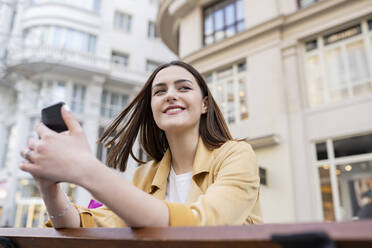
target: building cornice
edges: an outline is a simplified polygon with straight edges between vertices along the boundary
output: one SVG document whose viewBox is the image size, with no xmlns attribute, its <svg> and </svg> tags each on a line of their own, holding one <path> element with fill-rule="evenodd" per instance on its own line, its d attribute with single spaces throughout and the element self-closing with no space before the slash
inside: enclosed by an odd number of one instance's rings
<svg viewBox="0 0 372 248">
<path fill-rule="evenodd" d="M 159 34 L 163 42 L 167 45 L 170 50 L 176 54 L 178 54 L 178 36 L 179 20 L 186 15 L 193 9 L 197 6 L 197 0 L 162 0 L 159 5 L 156 21 Z"/>
<path fill-rule="evenodd" d="M 232 37 L 228 38 L 224 40 L 206 47 L 201 48 L 201 49 L 182 58 L 185 62 L 192 63 L 202 58 L 205 58 L 218 52 L 238 45 L 242 43 L 258 37 L 267 33 L 274 30 L 278 30 L 282 26 L 284 22 L 284 16 L 278 16 L 276 18 L 250 29 L 248 29 Z"/>
<path fill-rule="evenodd" d="M 87 22 L 80 20 L 69 18 L 54 16 L 48 15 L 44 15 L 46 16 L 36 17 L 31 17 L 22 19 L 23 27 L 23 29 L 35 26 L 48 26 L 52 25 L 56 26 L 71 27 L 71 25 L 74 29 L 76 25 L 80 25 L 82 30 L 87 28 L 87 27 L 95 30 L 98 31 L 100 27 L 99 25 Z"/>
<path fill-rule="evenodd" d="M 199 50 L 189 54 L 182 58 L 185 61 L 191 63 L 195 62 L 200 59 L 215 53 L 221 50 L 229 48 L 252 39 L 258 38 L 267 33 L 273 31 L 278 30 L 280 31 L 292 26 L 307 21 L 332 9 L 350 4 L 355 4 L 355 1 L 341 0 L 330 0 L 326 1 L 322 1 L 306 8 L 298 10 L 288 15 L 280 15 L 268 21 L 248 29 L 232 37 L 206 47 L 203 47 Z M 181 18 L 189 13 L 194 8 L 198 6 L 194 1 L 183 1 L 186 2 L 191 2 L 194 4 L 184 8 L 187 10 L 179 11 L 182 15 L 171 15 L 168 8 L 177 1 L 171 0 L 165 0 L 160 2 L 159 12 L 157 18 L 158 27 L 160 31 L 160 35 L 164 42 L 170 49 L 178 54 L 178 28 L 179 22 L 177 19 Z M 186 5 L 181 5 L 177 8 L 181 9 Z"/>
</svg>

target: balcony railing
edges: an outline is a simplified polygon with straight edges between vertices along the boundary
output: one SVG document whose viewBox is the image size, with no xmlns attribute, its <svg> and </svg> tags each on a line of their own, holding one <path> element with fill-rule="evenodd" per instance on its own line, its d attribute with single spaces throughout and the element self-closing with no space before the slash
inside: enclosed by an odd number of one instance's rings
<svg viewBox="0 0 372 248">
<path fill-rule="evenodd" d="M 51 71 L 53 69 L 57 66 L 65 66 L 85 70 L 104 73 L 109 75 L 115 79 L 135 84 L 138 82 L 144 83 L 149 75 L 149 73 L 144 70 L 136 70 L 129 68 L 120 67 L 112 63 L 112 61 L 108 59 L 100 57 L 95 54 L 84 53 L 53 47 L 41 46 L 39 47 L 17 47 L 9 50 L 9 54 L 6 65 L 8 67 L 15 67 L 19 66 L 23 67 L 22 71 L 30 71 L 29 73 L 34 74 Z M 36 66 L 32 66 L 32 64 L 36 64 Z"/>
<path fill-rule="evenodd" d="M 359 221 L 338 223 L 280 224 L 273 224 L 242 226 L 198 227 L 192 228 L 188 227 L 176 228 L 145 228 L 141 229 L 121 228 L 94 228 L 78 229 L 28 228 L 21 229 L 9 228 L 0 228 L 0 247 L 16 247 L 20 248 L 33 247 L 52 247 L 56 248 L 63 247 L 88 247 L 92 248 L 111 247 L 161 247 L 176 248 L 211 247 L 215 248 L 224 247 L 232 247 L 236 248 L 245 247 L 315 247 L 348 247 L 352 248 L 365 247 L 372 247 L 372 219 Z"/>
<path fill-rule="evenodd" d="M 12 50 L 8 60 L 9 66 L 28 63 L 39 63 L 56 64 L 75 65 L 89 67 L 98 68 L 101 70 L 109 70 L 109 61 L 98 57 L 94 54 L 76 52 L 63 49 L 59 49 L 54 47 L 40 46 L 42 47 L 28 47 Z"/>
</svg>

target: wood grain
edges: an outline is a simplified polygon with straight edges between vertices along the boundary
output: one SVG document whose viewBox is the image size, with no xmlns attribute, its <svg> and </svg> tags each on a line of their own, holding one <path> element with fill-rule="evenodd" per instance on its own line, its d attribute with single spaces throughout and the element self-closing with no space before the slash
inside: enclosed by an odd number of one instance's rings
<svg viewBox="0 0 372 248">
<path fill-rule="evenodd" d="M 328 234 L 330 238 L 334 240 L 338 247 L 348 247 L 357 248 L 372 247 L 372 220 L 364 220 L 360 221 L 333 223 L 313 223 L 291 224 L 272 224 L 241 226 L 197 227 L 149 228 L 136 229 L 126 228 L 88 228 L 66 229 L 40 228 L 0 228 L 0 237 L 9 237 L 19 248 L 34 247 L 53 247 L 57 248 L 62 247 L 85 247 L 89 248 L 114 247 L 150 247 L 189 248 L 198 247 L 202 248 L 237 247 L 269 247 L 278 248 L 282 246 L 271 241 L 271 236 L 275 234 L 297 234 L 318 231 L 322 231 Z"/>
</svg>

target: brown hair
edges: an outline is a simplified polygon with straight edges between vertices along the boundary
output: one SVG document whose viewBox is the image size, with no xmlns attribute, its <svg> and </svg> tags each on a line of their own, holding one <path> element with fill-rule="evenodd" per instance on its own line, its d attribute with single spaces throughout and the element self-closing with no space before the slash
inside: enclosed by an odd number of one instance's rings
<svg viewBox="0 0 372 248">
<path fill-rule="evenodd" d="M 203 98 L 207 96 L 207 113 L 201 115 L 199 129 L 199 133 L 205 145 L 210 149 L 214 149 L 219 147 L 224 143 L 232 138 L 222 114 L 211 94 L 205 81 L 198 71 L 190 65 L 180 61 L 173 61 L 157 67 L 148 79 L 146 83 L 139 93 L 109 126 L 98 141 L 104 143 L 106 147 L 110 148 L 107 160 L 108 166 L 121 169 L 119 171 L 125 171 L 129 153 L 138 163 L 146 163 L 137 158 L 133 153 L 132 148 L 140 131 L 140 145 L 149 156 L 156 161 L 160 161 L 169 145 L 164 132 L 155 123 L 151 107 L 151 89 L 153 81 L 158 72 L 167 67 L 174 66 L 181 66 L 193 75 L 201 90 Z"/>
</svg>

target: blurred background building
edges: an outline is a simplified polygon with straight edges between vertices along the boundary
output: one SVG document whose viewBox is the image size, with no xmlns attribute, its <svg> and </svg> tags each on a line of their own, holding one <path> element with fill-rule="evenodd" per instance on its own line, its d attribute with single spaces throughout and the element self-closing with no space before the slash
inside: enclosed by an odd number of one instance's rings
<svg viewBox="0 0 372 248">
<path fill-rule="evenodd" d="M 45 209 L 35 184 L 31 177 L 17 168 L 21 160 L 19 154 L 20 150 L 27 146 L 27 140 L 34 135 L 33 128 L 40 120 L 40 112 L 41 108 L 60 101 L 66 102 L 80 122 L 87 134 L 92 150 L 100 160 L 105 161 L 107 149 L 95 143 L 107 125 L 131 99 L 139 90 L 155 67 L 176 57 L 162 42 L 157 33 L 155 24 L 158 2 L 154 0 L 123 1 L 119 0 L 80 0 L 76 1 L 64 0 L 5 0 L 0 2 L 0 211 L 1 225 L 20 227 L 35 227 L 43 225 Z M 90 199 L 89 193 L 79 187 L 65 184 L 64 188 L 74 202 L 86 206 Z M 124 176 L 129 180 L 137 164 L 130 159 L 127 171 Z M 134 151 L 143 155 L 135 146 Z"/>
<path fill-rule="evenodd" d="M 262 186 L 261 205 L 265 222 L 321 221 L 348 220 L 356 218 L 360 209 L 372 200 L 371 191 L 366 185 L 372 175 L 372 1 L 368 0 L 196 0 L 160 0 L 157 22 L 159 33 L 166 45 L 184 61 L 190 63 L 203 73 L 228 122 L 234 137 L 247 139 L 254 147 L 263 173 L 266 177 L 266 185 Z"/>
</svg>

